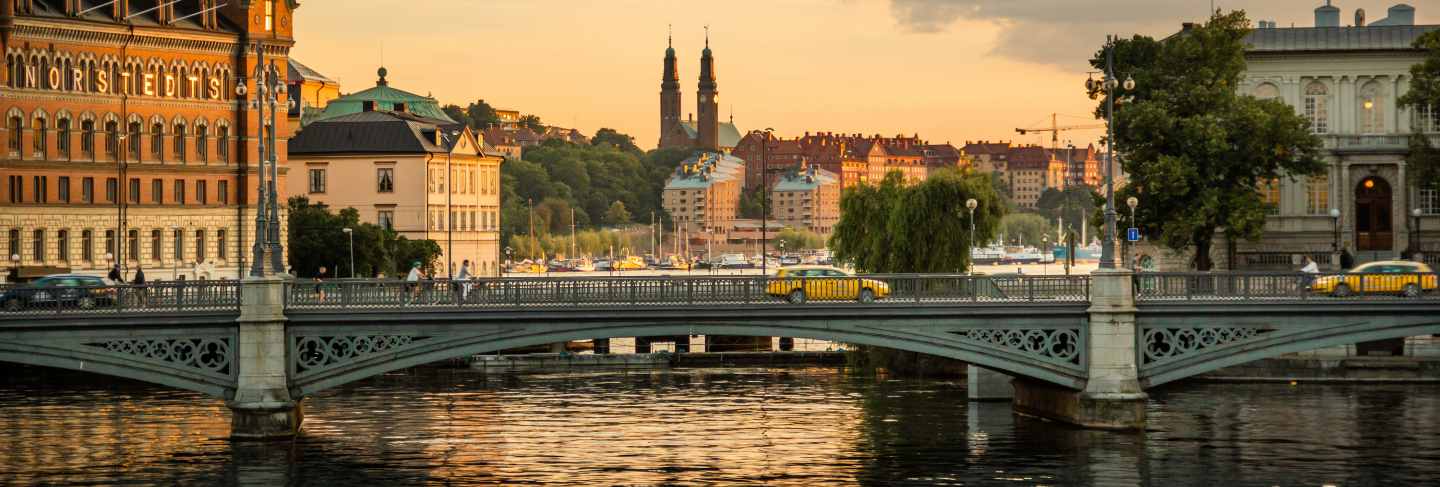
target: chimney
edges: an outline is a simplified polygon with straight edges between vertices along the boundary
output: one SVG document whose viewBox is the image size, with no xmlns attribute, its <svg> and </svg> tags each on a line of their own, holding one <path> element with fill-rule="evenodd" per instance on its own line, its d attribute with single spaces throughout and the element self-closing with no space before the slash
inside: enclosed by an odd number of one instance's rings
<svg viewBox="0 0 1440 487">
<path fill-rule="evenodd" d="M 1388 9 L 1388 21 L 1387 25 L 1398 25 L 1411 26 L 1415 25 L 1415 9 L 1411 6 L 1404 4 L 1398 4 Z"/>
<path fill-rule="evenodd" d="M 1364 9 L 1362 8 L 1356 10 L 1355 15 L 1355 27 L 1364 27 L 1366 18 Z"/>
<path fill-rule="evenodd" d="M 1340 27 L 1340 10 L 1330 4 L 1330 0 L 1326 0 L 1326 5 L 1315 8 L 1315 27 Z"/>
</svg>

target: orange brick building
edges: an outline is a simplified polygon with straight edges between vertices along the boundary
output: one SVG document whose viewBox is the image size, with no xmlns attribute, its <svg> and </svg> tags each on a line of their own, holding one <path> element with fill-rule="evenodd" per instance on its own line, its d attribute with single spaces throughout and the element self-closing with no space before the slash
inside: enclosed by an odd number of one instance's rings
<svg viewBox="0 0 1440 487">
<path fill-rule="evenodd" d="M 54 267 L 101 275 L 114 264 L 126 268 L 126 277 L 142 265 L 150 279 L 241 277 L 253 242 L 259 116 L 253 105 L 257 42 L 283 78 L 287 70 L 287 55 L 292 45 L 294 0 L 239 1 L 185 0 L 171 3 L 122 0 L 8 0 L 0 4 L 0 47 L 7 63 L 0 77 L 0 110 L 6 115 L 1 133 L 7 144 L 0 167 L 6 183 L 0 186 L 0 250 L 5 268 Z M 275 129 L 283 184 L 289 128 L 286 98 L 281 93 Z"/>
</svg>

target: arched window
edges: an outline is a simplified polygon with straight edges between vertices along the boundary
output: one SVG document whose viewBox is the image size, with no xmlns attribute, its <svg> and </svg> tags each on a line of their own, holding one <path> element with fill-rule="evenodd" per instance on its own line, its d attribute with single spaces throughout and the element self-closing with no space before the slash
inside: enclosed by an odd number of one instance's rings
<svg viewBox="0 0 1440 487">
<path fill-rule="evenodd" d="M 177 161 L 183 162 L 187 160 L 186 153 L 186 128 L 184 122 L 175 122 L 173 129 L 173 136 L 174 140 L 173 149 Z"/>
<path fill-rule="evenodd" d="M 61 118 L 57 120 L 56 128 L 57 132 L 57 146 L 58 156 L 69 159 L 71 155 L 71 118 Z"/>
<path fill-rule="evenodd" d="M 229 127 L 222 124 L 217 127 L 216 137 L 217 141 L 217 154 L 221 162 L 229 164 Z"/>
<path fill-rule="evenodd" d="M 1328 91 L 1325 85 L 1318 81 L 1313 81 L 1306 86 L 1303 104 L 1304 117 L 1310 122 L 1312 133 L 1321 134 L 1328 133 Z"/>
<path fill-rule="evenodd" d="M 21 117 L 17 115 L 13 115 L 8 118 L 6 127 L 8 132 L 7 143 L 7 147 L 8 151 L 12 157 L 18 157 L 20 152 L 22 131 L 23 129 L 23 122 Z"/>
<path fill-rule="evenodd" d="M 1373 134 L 1384 133 L 1386 129 L 1384 117 L 1384 90 L 1379 82 L 1372 80 L 1363 85 L 1360 91 L 1360 108 L 1359 113 L 1360 133 L 1365 134 Z"/>
<path fill-rule="evenodd" d="M 164 123 L 157 121 L 152 123 L 151 130 L 151 155 L 154 160 L 159 161 L 163 161 L 163 151 L 165 143 L 164 138 Z"/>
<path fill-rule="evenodd" d="M 128 125 L 128 133 L 127 137 L 130 156 L 133 161 L 140 161 L 142 153 L 142 123 L 138 120 L 133 120 Z"/>
<path fill-rule="evenodd" d="M 81 122 L 82 153 L 85 157 L 93 160 L 95 155 L 95 125 L 94 120 L 86 119 Z"/>
<path fill-rule="evenodd" d="M 199 123 L 195 128 L 195 145 L 197 153 L 197 157 L 200 162 L 208 162 L 208 127 L 203 123 Z"/>
<path fill-rule="evenodd" d="M 112 158 L 116 158 L 118 151 L 118 138 L 119 136 L 118 121 L 114 120 L 109 120 L 105 122 L 105 131 L 106 135 L 105 144 L 106 155 Z"/>
<path fill-rule="evenodd" d="M 45 159 L 47 155 L 48 131 L 48 121 L 43 114 L 37 114 L 32 123 L 33 134 L 32 135 L 32 149 L 33 157 L 37 159 Z"/>
</svg>

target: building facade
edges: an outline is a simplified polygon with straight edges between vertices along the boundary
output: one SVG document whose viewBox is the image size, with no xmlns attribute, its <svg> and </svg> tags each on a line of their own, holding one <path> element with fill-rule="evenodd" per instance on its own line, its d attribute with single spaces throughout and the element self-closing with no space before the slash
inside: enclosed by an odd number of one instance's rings
<svg viewBox="0 0 1440 487">
<path fill-rule="evenodd" d="M 687 234 L 691 238 L 712 237 L 719 240 L 724 240 L 735 223 L 746 169 L 744 161 L 732 156 L 717 152 L 700 152 L 681 162 L 667 182 L 662 193 L 662 205 L 672 218 L 676 229 Z"/>
<path fill-rule="evenodd" d="M 0 2 L 0 47 L 6 55 L 6 69 L 0 75 L 0 106 L 5 114 L 3 137 L 8 143 L 0 167 L 7 183 L 0 187 L 0 251 L 8 268 L 41 268 L 102 275 L 112 266 L 120 266 L 128 276 L 142 266 L 150 279 L 241 277 L 253 245 L 260 118 L 253 104 L 258 49 L 281 76 L 285 75 L 297 1 L 229 2 L 210 0 L 156 4 L 124 0 L 21 0 Z M 284 145 L 292 133 L 288 118 L 281 112 L 274 125 L 282 185 L 287 173 Z M 287 106 L 283 97 L 276 106 L 283 112 Z"/>
<path fill-rule="evenodd" d="M 291 102 L 288 113 L 290 125 L 299 128 L 321 114 L 330 101 L 339 97 L 341 88 L 338 82 L 291 58 L 288 63 L 287 78 L 288 92 Z"/>
<path fill-rule="evenodd" d="M 1411 133 L 1427 134 L 1434 144 L 1440 143 L 1440 110 L 1401 108 L 1396 102 L 1409 88 L 1411 66 L 1422 61 L 1424 53 L 1410 46 L 1416 38 L 1440 25 L 1414 25 L 1414 8 L 1401 4 L 1389 9 L 1388 18 L 1366 25 L 1357 14 L 1358 26 L 1340 27 L 1338 8 L 1328 5 L 1315 9 L 1315 27 L 1280 28 L 1267 21 L 1247 37 L 1247 71 L 1240 90 L 1257 98 L 1282 100 L 1310 121 L 1311 131 L 1322 139 L 1327 167 L 1325 173 L 1313 177 L 1281 178 L 1258 188 L 1272 208 L 1260 242 L 1237 242 L 1240 267 L 1266 254 L 1329 254 L 1335 244 L 1356 254 L 1360 261 L 1394 258 L 1420 241 L 1430 255 L 1440 251 L 1440 196 L 1434 186 L 1417 186 L 1407 175 L 1405 160 Z M 1414 234 L 1417 223 L 1427 232 L 1422 236 Z M 1418 223 L 1412 213 L 1417 210 L 1422 214 Z M 1331 210 L 1338 210 L 1339 218 L 1331 217 Z"/>
<path fill-rule="evenodd" d="M 838 175 L 814 166 L 810 166 L 786 173 L 778 180 L 771 191 L 771 219 L 787 227 L 806 230 L 822 235 L 829 235 L 840 218 L 839 203 L 841 192 L 841 184 Z"/>
</svg>

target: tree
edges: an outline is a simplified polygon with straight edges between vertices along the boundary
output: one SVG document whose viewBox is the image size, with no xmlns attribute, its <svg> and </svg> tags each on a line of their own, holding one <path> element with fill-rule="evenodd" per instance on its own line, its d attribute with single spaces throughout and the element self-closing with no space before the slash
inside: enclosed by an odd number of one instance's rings
<svg viewBox="0 0 1440 487">
<path fill-rule="evenodd" d="M 765 194 L 758 186 L 750 189 L 742 191 L 741 198 L 738 204 L 737 213 L 739 218 L 757 219 L 761 219 L 765 208 L 774 208 L 766 201 L 769 195 Z"/>
<path fill-rule="evenodd" d="M 478 100 L 468 105 L 466 111 L 472 128 L 479 129 L 487 128 L 499 124 L 500 121 L 495 109 L 483 100 Z"/>
<path fill-rule="evenodd" d="M 604 144 L 608 144 L 623 151 L 639 154 L 642 152 L 634 142 L 633 137 L 609 128 L 600 128 L 591 140 L 591 144 L 598 146 Z"/>
<path fill-rule="evenodd" d="M 1050 230 L 1050 225 L 1044 217 L 1033 213 L 1006 214 L 1000 221 L 1000 234 L 1003 238 L 1005 244 L 1028 244 L 1033 245 L 1041 241 L 1043 236 Z"/>
<path fill-rule="evenodd" d="M 612 203 L 605 213 L 604 219 L 607 224 L 617 226 L 627 224 L 631 222 L 631 214 L 627 211 L 623 202 L 617 200 Z"/>
<path fill-rule="evenodd" d="M 546 128 L 539 117 L 536 115 L 528 114 L 520 117 L 519 121 L 520 125 L 528 128 L 538 133 L 544 133 Z"/>
<path fill-rule="evenodd" d="M 1414 40 L 1413 47 L 1427 51 L 1424 60 L 1411 67 L 1411 80 L 1408 92 L 1397 100 L 1400 105 L 1411 109 L 1422 116 L 1429 115 L 1432 124 L 1436 125 L 1433 130 L 1440 130 L 1440 31 L 1431 31 Z M 1429 138 L 1419 130 L 1415 130 L 1410 139 L 1410 152 L 1406 159 L 1410 176 L 1416 187 L 1440 187 L 1440 150 L 1432 145 Z"/>
<path fill-rule="evenodd" d="M 1068 187 L 1063 190 L 1048 188 L 1039 197 L 1036 206 L 1051 223 L 1064 222 L 1066 229 L 1078 232 L 1078 227 L 1094 212 L 1095 204 L 1095 192 L 1093 188 L 1081 185 Z"/>
<path fill-rule="evenodd" d="M 420 262 L 427 271 L 432 271 L 441 254 L 440 246 L 432 240 L 410 240 L 378 225 L 360 222 L 358 211 L 353 208 L 346 208 L 335 214 L 324 204 L 313 204 L 304 196 L 294 196 L 287 201 L 288 260 L 291 267 L 301 277 L 314 276 L 321 265 L 329 268 L 331 277 L 347 277 L 351 275 L 349 250 L 350 238 L 354 239 L 354 276 L 370 277 L 382 272 L 395 277 L 409 270 L 411 262 Z M 344 228 L 350 228 L 354 234 L 346 236 Z"/>
<path fill-rule="evenodd" d="M 808 230 L 789 228 L 787 227 L 778 232 L 774 238 L 778 242 L 783 242 L 787 251 L 802 250 L 810 250 L 824 248 L 825 244 L 825 240 L 819 235 Z"/>
<path fill-rule="evenodd" d="M 1118 78 L 1134 77 L 1136 88 L 1116 95 L 1127 97 L 1127 102 L 1116 106 L 1114 125 L 1116 152 L 1131 182 L 1115 195 L 1117 203 L 1135 195 L 1142 203 L 1137 210 L 1138 228 L 1150 238 L 1178 251 L 1193 250 L 1195 269 L 1211 270 L 1210 250 L 1217 231 L 1230 240 L 1260 238 L 1267 211 L 1257 187 L 1262 182 L 1313 175 L 1323 171 L 1319 139 L 1311 133 L 1308 122 L 1280 100 L 1259 100 L 1236 92 L 1245 67 L 1244 42 L 1250 23 L 1243 12 L 1216 13 L 1207 23 L 1161 40 L 1140 36 L 1120 40 L 1098 52 L 1090 63 L 1099 70 L 1105 67 L 1107 50 L 1113 50 Z M 1105 113 L 1104 88 L 1097 93 L 1101 101 L 1096 116 Z"/>
<path fill-rule="evenodd" d="M 979 204 L 975 212 L 975 242 L 991 241 L 1005 210 L 987 175 L 945 169 L 935 173 L 917 185 L 905 187 L 901 172 L 891 171 L 879 185 L 862 184 L 846 190 L 841 199 L 841 217 L 832 234 L 829 245 L 838 260 L 849 262 L 862 272 L 963 272 L 969 267 L 971 246 L 969 212 L 965 205 L 966 199 L 975 198 Z"/>
</svg>

